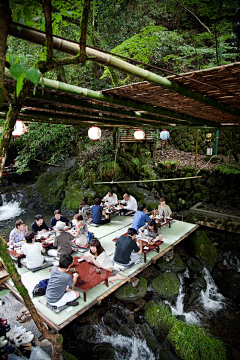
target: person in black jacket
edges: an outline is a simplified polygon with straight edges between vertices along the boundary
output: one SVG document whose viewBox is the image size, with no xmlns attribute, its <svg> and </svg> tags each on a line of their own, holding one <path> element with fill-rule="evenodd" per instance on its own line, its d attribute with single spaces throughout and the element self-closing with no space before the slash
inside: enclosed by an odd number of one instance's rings
<svg viewBox="0 0 240 360">
<path fill-rule="evenodd" d="M 37 234 L 39 231 L 40 233 L 48 231 L 49 229 L 45 222 L 44 223 L 43 216 L 41 214 L 37 214 L 35 217 L 35 223 L 34 221 L 31 225 L 31 231 L 33 231 Z"/>
<path fill-rule="evenodd" d="M 57 222 L 58 221 L 64 222 L 67 225 L 65 226 L 70 226 L 70 220 L 69 222 L 68 218 L 61 214 L 61 210 L 60 209 L 56 209 L 54 212 L 54 217 L 52 217 L 50 221 L 50 225 L 49 228 L 52 229 L 53 229 Z"/>
</svg>

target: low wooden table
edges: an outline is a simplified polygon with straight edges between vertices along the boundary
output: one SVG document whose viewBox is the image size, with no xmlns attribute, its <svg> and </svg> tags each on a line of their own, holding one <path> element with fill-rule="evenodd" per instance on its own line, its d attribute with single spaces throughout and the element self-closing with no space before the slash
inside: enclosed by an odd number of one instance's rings
<svg viewBox="0 0 240 360">
<path fill-rule="evenodd" d="M 158 227 L 162 227 L 166 225 L 170 226 L 168 227 L 171 228 L 171 221 L 174 219 L 170 218 L 168 219 L 166 219 L 165 222 L 160 222 L 160 221 L 159 219 L 155 219 L 157 226 Z"/>
<path fill-rule="evenodd" d="M 8 249 L 9 254 L 16 259 L 18 266 L 18 268 L 21 268 L 22 267 L 21 260 L 21 259 L 26 257 L 25 256 L 24 254 L 20 254 L 15 251 L 17 250 L 12 249 Z"/>
<path fill-rule="evenodd" d="M 96 271 L 97 267 L 93 264 L 86 261 L 85 260 L 79 263 L 78 260 L 81 257 L 74 257 L 74 262 L 72 266 L 79 275 L 77 282 L 74 286 L 82 291 L 83 291 L 84 297 L 84 302 L 86 302 L 86 293 L 104 280 L 107 287 L 109 286 L 108 282 L 108 278 L 113 274 L 111 272 L 105 269 L 101 268 L 101 273 L 97 273 Z M 69 269 L 67 273 L 68 273 L 73 277 L 72 273 Z M 83 284 L 82 281 L 86 281 Z"/>
<path fill-rule="evenodd" d="M 137 242 L 137 240 L 141 240 L 142 242 L 142 247 L 147 246 L 150 248 L 145 250 L 143 249 L 142 251 L 144 255 L 144 261 L 146 264 L 146 254 L 153 250 L 157 250 L 158 254 L 160 250 L 160 245 L 163 244 L 164 241 L 160 240 L 156 242 L 152 245 L 149 245 L 147 240 L 143 238 L 144 239 L 141 239 L 139 238 L 133 241 Z M 115 238 L 111 241 L 116 242 L 118 238 Z M 126 236 L 129 234 L 125 233 L 124 234 L 120 236 Z"/>
<path fill-rule="evenodd" d="M 150 245 L 147 240 L 141 239 L 139 239 L 143 241 L 142 242 L 143 250 L 142 251 L 144 255 L 144 261 L 146 264 L 146 257 L 147 253 L 151 252 L 149 251 L 157 250 L 158 254 L 160 251 L 160 247 L 162 243 L 163 245 L 163 241 L 161 240 L 156 241 L 153 245 Z M 149 247 L 147 248 L 149 249 L 144 249 L 145 246 Z"/>
</svg>

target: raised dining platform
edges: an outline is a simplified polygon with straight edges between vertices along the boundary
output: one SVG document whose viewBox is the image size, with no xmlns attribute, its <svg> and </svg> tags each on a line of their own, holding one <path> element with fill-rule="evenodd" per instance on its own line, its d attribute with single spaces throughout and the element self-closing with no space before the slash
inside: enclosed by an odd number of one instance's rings
<svg viewBox="0 0 240 360">
<path fill-rule="evenodd" d="M 155 251 L 151 251 L 146 254 L 146 262 L 144 262 L 144 255 L 142 255 L 142 263 L 136 265 L 120 273 L 124 279 L 114 281 L 113 285 L 110 281 L 108 288 L 104 282 L 99 284 L 87 292 L 87 297 L 85 302 L 82 295 L 78 300 L 80 305 L 73 307 L 68 307 L 59 313 L 55 313 L 40 302 L 36 296 L 32 300 L 41 318 L 53 329 L 58 332 L 73 320 L 106 297 L 108 296 L 133 277 L 174 247 L 177 244 L 198 228 L 198 225 L 188 223 L 175 220 L 173 220 L 170 229 L 168 226 L 162 227 L 162 231 L 164 243 L 161 245 L 160 252 Z M 124 216 L 115 216 L 109 224 L 104 225 L 97 227 L 90 226 L 89 229 L 100 241 L 107 254 L 112 258 L 115 250 L 115 243 L 111 240 L 127 232 L 132 223 L 132 217 Z M 24 285 L 27 289 L 31 298 L 33 288 L 39 281 L 50 277 L 49 267 L 33 273 L 26 268 L 17 268 Z M 14 287 L 13 283 L 10 279 L 5 282 L 6 286 L 12 290 L 17 297 L 22 300 Z M 77 252 L 75 256 L 81 256 L 82 253 Z"/>
</svg>

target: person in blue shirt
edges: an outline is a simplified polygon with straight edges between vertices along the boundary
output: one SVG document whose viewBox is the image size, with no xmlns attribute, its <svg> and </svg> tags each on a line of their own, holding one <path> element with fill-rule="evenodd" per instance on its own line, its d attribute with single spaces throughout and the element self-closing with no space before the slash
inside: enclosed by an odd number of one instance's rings
<svg viewBox="0 0 240 360">
<path fill-rule="evenodd" d="M 61 214 L 61 210 L 60 209 L 56 209 L 54 212 L 54 217 L 51 218 L 50 223 L 49 229 L 53 229 L 57 222 L 58 221 L 60 221 L 66 223 L 66 226 L 69 226 L 70 225 L 70 221 L 65 216 Z"/>
<path fill-rule="evenodd" d="M 102 219 L 103 209 L 104 208 L 100 205 L 101 203 L 101 199 L 102 198 L 98 197 L 94 200 L 94 204 L 91 209 L 92 215 L 92 223 L 100 225 L 102 225 L 110 222 L 110 219 Z"/>
<path fill-rule="evenodd" d="M 138 233 L 139 228 L 143 227 L 143 226 L 151 220 L 147 213 L 147 209 L 146 204 L 140 204 L 138 207 L 138 211 L 136 212 L 134 216 L 132 225 L 131 227 L 135 229 Z M 153 214 L 153 220 L 155 217 L 155 211 Z"/>
</svg>

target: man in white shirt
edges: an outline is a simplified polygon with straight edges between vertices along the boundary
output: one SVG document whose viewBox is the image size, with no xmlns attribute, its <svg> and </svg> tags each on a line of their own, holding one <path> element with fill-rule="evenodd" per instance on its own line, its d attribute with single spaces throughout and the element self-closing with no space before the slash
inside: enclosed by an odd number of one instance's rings
<svg viewBox="0 0 240 360">
<path fill-rule="evenodd" d="M 111 206 L 117 204 L 118 204 L 118 199 L 117 195 L 112 191 L 114 190 L 109 190 L 107 194 L 102 200 L 105 201 L 107 206 Z"/>
<path fill-rule="evenodd" d="M 25 234 L 25 238 L 26 242 L 22 247 L 20 251 L 18 251 L 27 256 L 26 257 L 26 258 L 21 260 L 21 263 L 25 266 L 30 269 L 36 268 L 42 266 L 45 258 L 44 257 L 41 252 L 45 252 L 45 249 L 43 249 L 41 243 L 35 242 L 35 234 L 32 230 L 32 232 L 28 232 Z"/>
<path fill-rule="evenodd" d="M 123 200 L 119 200 L 119 202 L 121 209 L 122 209 L 120 213 L 121 215 L 125 213 L 130 211 L 132 212 L 136 212 L 137 210 L 137 203 L 136 199 L 132 196 L 126 193 L 123 196 Z"/>
</svg>

